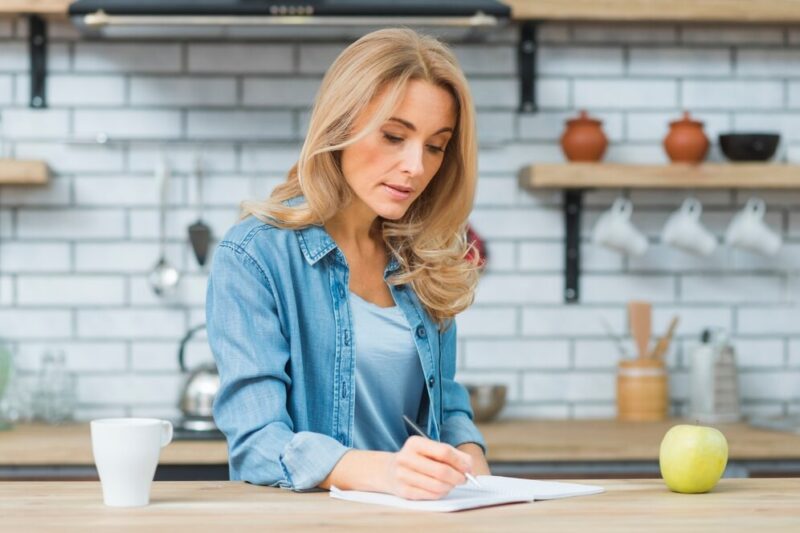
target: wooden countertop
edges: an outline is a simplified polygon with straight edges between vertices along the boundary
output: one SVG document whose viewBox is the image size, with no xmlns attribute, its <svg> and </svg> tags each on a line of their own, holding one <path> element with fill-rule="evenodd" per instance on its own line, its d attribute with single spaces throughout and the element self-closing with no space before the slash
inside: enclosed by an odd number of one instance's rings
<svg viewBox="0 0 800 533">
<path fill-rule="evenodd" d="M 488 459 L 493 462 L 657 461 L 661 438 L 672 425 L 685 422 L 680 420 L 649 423 L 619 422 L 612 420 L 513 420 L 480 425 L 489 447 Z M 88 423 L 59 426 L 32 424 L 20 425 L 11 430 L 0 432 L 0 465 L 13 466 L 58 465 L 93 465 Z M 756 429 L 744 423 L 716 425 L 725 435 L 729 443 L 729 460 L 800 460 L 800 435 Z M 167 465 L 210 465 L 227 463 L 227 447 L 225 441 L 175 441 L 162 450 L 160 463 Z"/>
<path fill-rule="evenodd" d="M 245 528 L 276 531 L 394 531 L 533 531 L 585 532 L 652 531 L 798 531 L 800 527 L 800 479 L 723 479 L 711 493 L 696 495 L 671 493 L 660 480 L 594 480 L 584 482 L 603 486 L 607 492 L 592 496 L 500 506 L 453 513 L 424 513 L 331 499 L 327 493 L 299 493 L 235 482 L 155 482 L 152 487 L 150 506 L 136 508 L 110 508 L 103 505 L 99 482 L 0 482 L 0 523 L 4 530 L 29 532 L 55 529 L 81 531 L 105 530 L 123 528 L 127 531 L 239 531 Z"/>
</svg>

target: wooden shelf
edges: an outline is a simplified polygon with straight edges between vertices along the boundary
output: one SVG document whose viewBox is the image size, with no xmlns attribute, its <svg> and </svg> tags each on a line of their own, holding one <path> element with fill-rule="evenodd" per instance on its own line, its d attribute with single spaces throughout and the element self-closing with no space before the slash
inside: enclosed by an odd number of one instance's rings
<svg viewBox="0 0 800 533">
<path fill-rule="evenodd" d="M 785 189 L 800 188 L 800 165 L 760 163 L 709 163 L 697 165 L 681 164 L 653 165 L 640 165 L 605 163 L 564 163 L 560 164 L 538 164 L 525 167 L 519 173 L 520 187 L 527 189 L 585 189 L 608 188 L 699 189 L 726 188 L 749 189 Z"/>
<path fill-rule="evenodd" d="M 0 16 L 6 16 L 36 14 L 51 17 L 59 17 L 66 18 L 69 6 L 73 0 L 2 0 L 0 3 Z"/>
<path fill-rule="evenodd" d="M 49 172 L 46 163 L 42 161 L 30 160 L 0 159 L 0 185 L 43 185 L 48 183 L 49 177 Z"/>
<path fill-rule="evenodd" d="M 512 18 L 518 20 L 562 21 L 618 21 L 641 22 L 714 22 L 737 23 L 771 23 L 782 24 L 800 21 L 800 1 L 796 0 L 502 0 L 512 8 Z"/>
</svg>

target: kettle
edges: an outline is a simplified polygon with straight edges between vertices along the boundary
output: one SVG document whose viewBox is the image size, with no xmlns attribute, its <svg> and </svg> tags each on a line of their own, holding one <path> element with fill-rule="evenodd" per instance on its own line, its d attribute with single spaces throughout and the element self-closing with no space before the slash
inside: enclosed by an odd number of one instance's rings
<svg viewBox="0 0 800 533">
<path fill-rule="evenodd" d="M 220 383 L 218 371 L 214 363 L 207 363 L 199 366 L 189 371 L 185 364 L 184 358 L 186 345 L 198 331 L 207 328 L 204 323 L 188 330 L 181 340 L 178 355 L 178 361 L 182 372 L 189 373 L 180 396 L 179 406 L 184 416 L 181 426 L 185 429 L 199 431 L 212 431 L 217 430 L 213 417 L 212 408 L 214 399 L 219 389 Z"/>
</svg>

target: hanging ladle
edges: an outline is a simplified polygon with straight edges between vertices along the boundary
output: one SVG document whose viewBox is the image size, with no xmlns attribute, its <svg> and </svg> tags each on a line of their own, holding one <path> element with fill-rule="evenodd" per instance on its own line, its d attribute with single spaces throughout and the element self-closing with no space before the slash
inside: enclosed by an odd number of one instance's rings
<svg viewBox="0 0 800 533">
<path fill-rule="evenodd" d="M 157 296 L 165 296 L 175 289 L 180 279 L 180 274 L 177 269 L 166 261 L 166 207 L 169 184 L 170 170 L 163 155 L 157 163 L 155 175 L 159 194 L 159 243 L 160 257 L 149 276 L 150 285 Z"/>
<path fill-rule="evenodd" d="M 198 153 L 195 159 L 195 179 L 198 208 L 198 220 L 188 228 L 189 238 L 197 261 L 200 266 L 205 265 L 209 244 L 211 237 L 211 229 L 203 220 L 204 203 L 202 186 L 203 174 L 202 156 Z"/>
</svg>

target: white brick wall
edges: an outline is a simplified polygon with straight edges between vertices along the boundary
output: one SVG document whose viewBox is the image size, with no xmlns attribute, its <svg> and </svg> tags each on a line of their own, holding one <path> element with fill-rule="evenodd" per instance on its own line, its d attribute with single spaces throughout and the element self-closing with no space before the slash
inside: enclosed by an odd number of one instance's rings
<svg viewBox="0 0 800 533">
<path fill-rule="evenodd" d="M 674 412 L 680 413 L 688 400 L 688 359 L 704 327 L 729 328 L 737 350 L 746 414 L 800 413 L 800 192 L 695 190 L 704 207 L 703 221 L 720 239 L 733 215 L 752 194 L 766 199 L 768 224 L 782 233 L 785 245 L 774 259 L 722 247 L 710 258 L 697 258 L 662 245 L 659 235 L 668 215 L 679 206 L 688 191 L 589 191 L 583 201 L 581 305 L 563 304 L 563 218 L 558 191 L 521 192 L 516 177 L 521 165 L 564 161 L 558 143 L 566 121 L 583 108 L 602 120 L 610 142 L 607 161 L 653 163 L 667 161 L 661 143 L 670 123 L 686 109 L 703 122 L 713 145 L 709 159 L 722 160 L 715 137 L 728 130 L 778 130 L 784 135 L 778 158 L 800 163 L 800 32 L 794 28 L 710 25 L 580 23 L 541 25 L 536 85 L 539 113 L 519 114 L 515 36 L 453 45 L 474 91 L 481 144 L 479 185 L 471 223 L 488 242 L 490 259 L 473 307 L 459 317 L 459 379 L 468 382 L 501 382 L 509 386 L 509 404 L 503 416 L 606 417 L 614 415 L 614 371 L 619 355 L 597 318 L 602 314 L 633 352 L 625 310 L 628 298 L 647 298 L 655 301 L 654 332 L 661 335 L 674 313 L 682 320 L 667 358 Z M 176 359 L 177 343 L 188 326 L 203 322 L 206 272 L 198 266 L 186 241 L 186 228 L 197 219 L 197 200 L 192 172 L 195 154 L 202 150 L 206 173 L 204 218 L 218 239 L 236 219 L 240 200 L 266 196 L 296 160 L 312 101 L 326 68 L 347 43 L 344 39 L 327 42 L 94 42 L 82 40 L 67 23 L 50 26 L 46 110 L 30 110 L 26 25 L 0 20 L 0 125 L 4 140 L 0 155 L 46 159 L 54 175 L 48 188 L 0 188 L 0 335 L 16 342 L 24 378 L 33 380 L 44 350 L 64 349 L 70 366 L 79 373 L 80 417 L 113 415 L 178 416 L 175 404 L 181 382 Z M 590 243 L 593 224 L 619 193 L 635 203 L 634 222 L 646 233 L 652 246 L 642 258 L 627 258 Z M 146 277 L 158 257 L 157 193 L 152 173 L 161 151 L 167 151 L 172 172 L 167 221 L 167 258 L 184 272 L 178 293 L 164 301 L 153 294 Z M 100 132 L 117 138 L 149 140 L 105 145 L 62 143 L 66 137 L 91 137 Z M 199 338 L 188 347 L 191 365 L 210 359 L 207 343 Z M 181 139 L 189 144 L 160 144 L 151 140 Z"/>
</svg>

